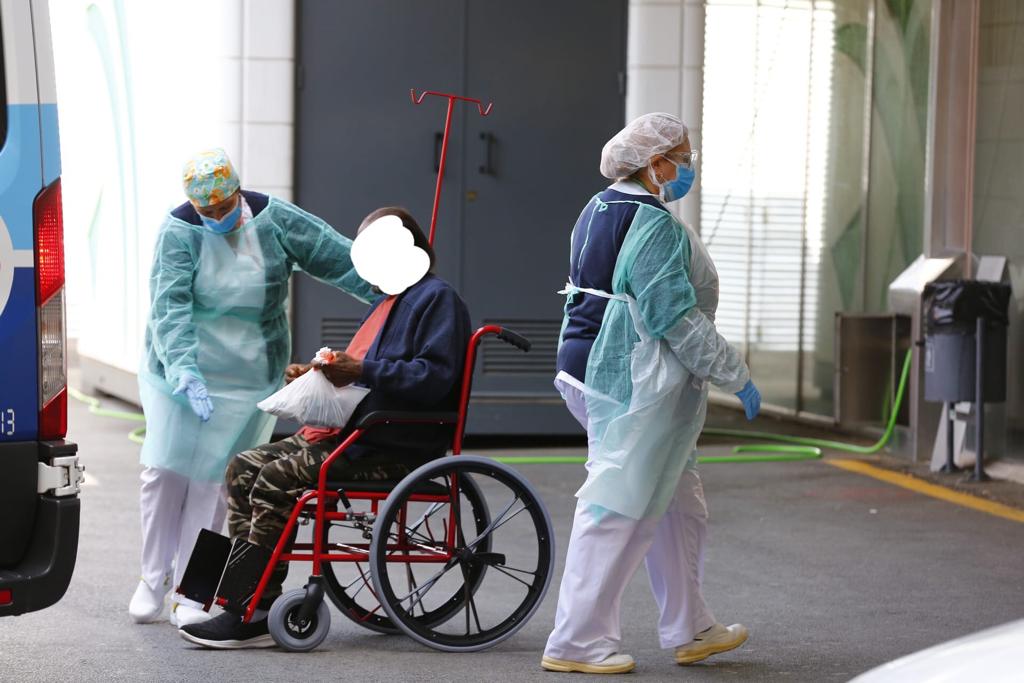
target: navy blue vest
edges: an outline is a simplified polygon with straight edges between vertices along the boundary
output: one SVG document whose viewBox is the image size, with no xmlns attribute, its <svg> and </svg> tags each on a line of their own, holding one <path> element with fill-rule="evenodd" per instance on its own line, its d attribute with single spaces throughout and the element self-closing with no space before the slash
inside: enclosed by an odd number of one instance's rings
<svg viewBox="0 0 1024 683">
<path fill-rule="evenodd" d="M 638 208 L 636 202 L 645 203 L 660 209 L 665 208 L 657 199 L 648 194 L 637 195 L 623 193 L 609 187 L 589 202 L 581 214 L 573 231 L 571 249 L 570 278 L 576 286 L 611 292 L 613 274 L 618 255 Z M 568 322 L 562 337 L 562 344 L 557 356 L 557 369 L 568 373 L 581 382 L 585 380 L 586 366 L 590 351 L 600 329 L 608 299 L 588 294 L 577 294 L 568 308 Z M 609 203 L 617 201 L 629 202 L 621 204 Z"/>
</svg>

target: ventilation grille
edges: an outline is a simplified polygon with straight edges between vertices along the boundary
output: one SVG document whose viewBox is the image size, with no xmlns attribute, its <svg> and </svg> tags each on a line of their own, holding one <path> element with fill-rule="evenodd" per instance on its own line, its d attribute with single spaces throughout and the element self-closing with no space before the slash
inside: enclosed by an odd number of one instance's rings
<svg viewBox="0 0 1024 683">
<path fill-rule="evenodd" d="M 505 327 L 526 337 L 533 344 L 528 354 L 489 335 L 483 342 L 480 350 L 482 371 L 486 374 L 523 375 L 541 375 L 554 376 L 558 342 L 562 320 L 524 320 L 504 319 L 499 321 L 495 320 L 485 320 L 483 324 L 494 324 Z"/>
<path fill-rule="evenodd" d="M 325 346 L 335 350 L 340 349 L 345 349 L 358 329 L 360 324 L 360 320 L 355 318 L 340 318 L 324 317 L 321 323 L 321 347 Z"/>
</svg>

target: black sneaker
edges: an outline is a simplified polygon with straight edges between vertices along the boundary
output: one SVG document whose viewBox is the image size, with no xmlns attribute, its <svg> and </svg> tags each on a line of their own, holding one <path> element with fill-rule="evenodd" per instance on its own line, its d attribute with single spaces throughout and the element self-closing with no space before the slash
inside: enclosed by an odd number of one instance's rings
<svg viewBox="0 0 1024 683">
<path fill-rule="evenodd" d="M 214 649 L 233 649 L 274 647 L 275 643 L 270 635 L 266 618 L 246 624 L 241 621 L 241 617 L 230 612 L 223 613 L 204 622 L 188 625 L 179 629 L 179 634 L 186 640 L 204 647 Z"/>
</svg>

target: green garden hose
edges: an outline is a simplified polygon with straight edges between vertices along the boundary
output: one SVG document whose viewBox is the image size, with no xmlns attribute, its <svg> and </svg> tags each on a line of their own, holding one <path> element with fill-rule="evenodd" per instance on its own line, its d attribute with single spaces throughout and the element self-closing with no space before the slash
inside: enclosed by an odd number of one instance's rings
<svg viewBox="0 0 1024 683">
<path fill-rule="evenodd" d="M 87 405 L 90 413 L 100 416 L 140 422 L 145 422 L 145 418 L 143 414 L 134 412 L 111 410 L 102 408 L 99 399 L 85 394 L 74 388 L 69 388 L 68 391 L 71 397 Z"/>
<path fill-rule="evenodd" d="M 68 392 L 71 397 L 87 405 L 90 413 L 98 416 L 137 422 L 145 422 L 145 416 L 141 413 L 106 409 L 101 407 L 101 403 L 99 399 L 88 395 L 70 386 Z M 127 437 L 132 441 L 141 445 L 144 439 L 146 428 L 142 426 L 131 431 Z"/>
<path fill-rule="evenodd" d="M 771 441 L 789 445 L 836 450 L 851 453 L 869 455 L 879 452 L 891 439 L 903 400 L 910 371 L 912 358 L 912 349 L 907 349 L 895 397 L 888 418 L 885 431 L 875 444 L 868 446 L 863 446 L 830 440 L 782 435 L 765 432 L 756 432 L 733 429 L 710 428 L 703 431 L 706 435 Z M 765 451 L 772 450 L 769 444 L 755 444 L 757 445 L 737 446 L 734 452 L 751 451 Z"/>
<path fill-rule="evenodd" d="M 733 455 L 719 456 L 698 456 L 698 463 L 724 463 L 759 462 L 796 461 L 818 459 L 822 457 L 822 451 L 819 447 L 798 445 L 753 444 L 733 447 Z M 750 455 L 743 455 L 746 453 L 754 453 Z"/>
<path fill-rule="evenodd" d="M 821 457 L 821 450 L 817 448 L 804 446 L 779 446 L 771 445 L 767 448 L 771 450 L 773 454 L 762 453 L 762 448 L 756 448 L 752 446 L 739 448 L 756 450 L 758 454 L 746 455 L 702 456 L 697 457 L 697 463 L 729 463 L 795 461 L 817 459 Z M 586 462 L 588 458 L 584 456 L 499 456 L 492 459 L 507 464 L 581 464 Z"/>
<path fill-rule="evenodd" d="M 896 393 L 884 432 L 878 441 L 869 447 L 830 440 L 792 436 L 763 432 L 721 428 L 705 428 L 702 434 L 774 442 L 769 444 L 749 444 L 734 447 L 732 455 L 718 456 L 698 456 L 698 463 L 729 463 L 797 461 L 821 458 L 822 448 L 866 455 L 878 453 L 891 439 L 905 392 L 912 359 L 912 350 L 907 349 Z M 88 406 L 90 413 L 99 416 L 145 423 L 144 414 L 102 408 L 99 400 L 70 387 L 68 395 Z M 493 458 L 499 462 L 514 464 L 578 464 L 587 462 L 585 456 L 501 456 Z M 142 426 L 131 431 L 128 436 L 131 441 L 142 444 L 146 429 Z"/>
<path fill-rule="evenodd" d="M 135 443 L 140 445 L 144 443 L 146 431 L 146 427 L 144 426 L 131 431 L 128 436 L 129 440 Z"/>
<path fill-rule="evenodd" d="M 735 438 L 770 441 L 776 443 L 740 445 L 733 448 L 733 455 L 719 456 L 698 456 L 697 463 L 729 463 L 795 461 L 821 458 L 823 448 L 852 453 L 868 455 L 876 453 L 882 449 L 892 437 L 899 411 L 903 400 L 912 362 L 912 349 L 908 349 L 905 356 L 896 394 L 889 414 L 884 433 L 876 443 L 870 446 L 862 446 L 831 440 L 799 437 L 762 432 L 720 428 L 705 428 L 702 433 L 711 436 L 723 436 Z M 494 458 L 500 462 L 512 464 L 539 464 L 584 463 L 588 459 L 584 456 L 538 456 L 516 457 L 512 456 Z"/>
</svg>

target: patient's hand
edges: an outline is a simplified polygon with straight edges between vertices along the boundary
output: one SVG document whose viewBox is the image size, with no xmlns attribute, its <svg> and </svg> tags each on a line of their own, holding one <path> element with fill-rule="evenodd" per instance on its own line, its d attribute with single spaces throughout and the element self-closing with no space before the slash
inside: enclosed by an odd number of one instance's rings
<svg viewBox="0 0 1024 683">
<path fill-rule="evenodd" d="M 286 384 L 290 383 L 307 372 L 313 367 L 309 364 L 290 364 L 285 371 L 285 380 Z"/>
<path fill-rule="evenodd" d="M 362 366 L 361 362 L 344 353 L 337 353 L 334 360 L 330 364 L 326 365 L 321 368 L 326 378 L 333 384 L 338 387 L 346 386 L 359 379 L 362 373 Z"/>
</svg>

